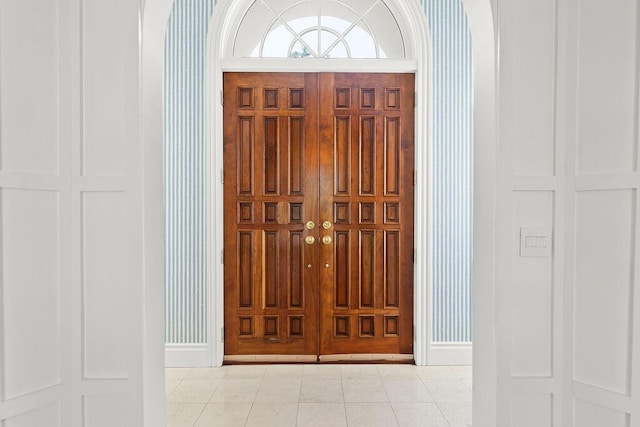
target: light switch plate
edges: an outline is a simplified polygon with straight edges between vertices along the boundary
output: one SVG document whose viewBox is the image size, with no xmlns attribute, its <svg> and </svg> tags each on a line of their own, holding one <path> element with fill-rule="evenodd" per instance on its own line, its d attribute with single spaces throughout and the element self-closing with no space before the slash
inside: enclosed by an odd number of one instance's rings
<svg viewBox="0 0 640 427">
<path fill-rule="evenodd" d="M 520 227 L 520 257 L 548 257 L 552 256 L 553 239 L 551 227 Z"/>
</svg>

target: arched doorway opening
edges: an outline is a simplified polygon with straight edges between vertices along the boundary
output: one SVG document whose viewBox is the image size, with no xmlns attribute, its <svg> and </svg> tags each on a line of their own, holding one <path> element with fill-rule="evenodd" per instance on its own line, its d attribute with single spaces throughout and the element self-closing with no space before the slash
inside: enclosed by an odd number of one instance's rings
<svg viewBox="0 0 640 427">
<path fill-rule="evenodd" d="M 476 409 L 473 419 L 480 425 L 491 425 L 495 415 L 495 357 L 493 309 L 494 305 L 493 282 L 494 255 L 493 250 L 493 232 L 495 224 L 495 208 L 493 204 L 495 187 L 495 162 L 493 156 L 495 152 L 495 49 L 491 6 L 489 1 L 465 1 L 474 39 L 475 77 L 475 143 L 476 147 L 475 164 L 475 193 L 474 232 L 476 244 L 474 252 L 474 360 L 476 368 L 474 397 Z M 157 188 L 161 171 L 162 148 L 157 143 L 161 141 L 163 45 L 166 24 L 171 8 L 172 0 L 147 0 L 144 16 L 143 51 L 143 90 L 145 157 L 150 165 L 143 178 L 150 188 Z M 147 333 L 147 368 L 155 373 L 162 360 L 159 350 L 163 328 L 149 326 Z M 156 289 L 146 295 L 148 325 L 159 324 L 163 316 L 161 290 Z M 157 222 L 162 220 L 159 212 L 154 216 L 148 209 L 158 207 L 159 198 L 150 197 L 145 203 L 147 220 Z M 215 79 L 208 90 L 210 106 L 215 103 Z M 219 35 L 229 29 L 224 22 L 213 20 Z M 158 394 L 149 393 L 146 398 L 149 404 L 158 403 Z M 145 244 L 154 252 L 152 239 Z M 209 169 L 210 177 L 216 169 L 213 164 Z M 406 2 L 409 9 L 414 2 Z M 213 214 L 213 223 L 219 218 Z M 218 249 L 212 241 L 212 249 Z M 214 76 L 221 73 L 208 73 Z M 216 60 L 210 57 L 210 63 Z M 150 380 L 146 380 L 149 389 Z"/>
</svg>

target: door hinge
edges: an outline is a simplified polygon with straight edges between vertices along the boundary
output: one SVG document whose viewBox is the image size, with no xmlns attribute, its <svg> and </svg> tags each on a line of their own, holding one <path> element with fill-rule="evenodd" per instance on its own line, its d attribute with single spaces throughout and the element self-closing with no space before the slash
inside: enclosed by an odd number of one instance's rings
<svg viewBox="0 0 640 427">
<path fill-rule="evenodd" d="M 223 184 L 224 184 L 224 170 L 222 169 L 220 169 L 220 183 Z"/>
<path fill-rule="evenodd" d="M 416 90 L 414 93 L 414 107 L 418 106 L 417 105 L 418 94 Z"/>
<path fill-rule="evenodd" d="M 223 106 L 224 106 L 224 95 L 223 90 L 220 90 L 220 105 Z"/>
<path fill-rule="evenodd" d="M 413 252 L 413 262 L 415 265 L 416 257 L 416 250 L 414 247 Z"/>
<path fill-rule="evenodd" d="M 224 250 L 221 250 L 220 253 L 220 263 L 223 264 L 224 264 Z"/>
<path fill-rule="evenodd" d="M 221 342 L 224 343 L 224 339 L 225 337 L 224 332 L 225 334 L 225 328 L 223 327 L 221 327 L 221 335 L 220 333 L 221 338 Z"/>
<path fill-rule="evenodd" d="M 417 171 L 414 170 L 413 179 L 413 185 L 416 186 L 417 184 Z"/>
</svg>

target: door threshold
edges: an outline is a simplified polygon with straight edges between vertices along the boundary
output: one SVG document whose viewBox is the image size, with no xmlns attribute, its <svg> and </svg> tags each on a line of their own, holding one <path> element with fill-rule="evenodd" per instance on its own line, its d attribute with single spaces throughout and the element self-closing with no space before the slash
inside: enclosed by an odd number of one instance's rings
<svg viewBox="0 0 640 427">
<path fill-rule="evenodd" d="M 318 359 L 317 355 L 291 355 L 258 354 L 254 355 L 225 355 L 223 359 L 225 364 L 235 364 L 258 363 L 317 363 Z"/>
<path fill-rule="evenodd" d="M 318 356 L 314 355 L 292 355 L 256 354 L 254 355 L 225 355 L 223 360 L 225 364 L 236 364 L 283 363 L 305 363 L 309 364 L 316 363 L 414 363 L 414 359 L 413 354 L 340 354 L 322 355 Z"/>
<path fill-rule="evenodd" d="M 322 363 L 332 363 L 336 362 L 349 363 L 347 362 L 356 363 L 414 363 L 414 358 L 413 354 L 377 354 L 373 353 L 371 354 L 342 354 L 320 355 L 318 360 Z"/>
</svg>

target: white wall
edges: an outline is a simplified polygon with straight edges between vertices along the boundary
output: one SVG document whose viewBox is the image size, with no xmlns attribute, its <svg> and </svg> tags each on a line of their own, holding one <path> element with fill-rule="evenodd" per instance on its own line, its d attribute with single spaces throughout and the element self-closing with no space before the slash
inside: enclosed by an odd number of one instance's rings
<svg viewBox="0 0 640 427">
<path fill-rule="evenodd" d="M 143 426 L 143 297 L 143 169 L 140 124 L 140 3 L 132 0 L 1 0 L 0 5 L 0 249 L 2 257 L 0 289 L 0 420 L 3 427 L 50 426 Z"/>
<path fill-rule="evenodd" d="M 143 241 L 151 247 L 162 221 L 151 222 L 155 229 L 143 234 L 142 219 L 158 220 L 140 206 L 161 206 L 151 188 L 143 193 L 142 183 L 162 182 L 155 165 L 161 164 L 161 140 L 152 120 L 140 128 L 140 59 L 144 65 L 144 95 L 149 84 L 161 94 L 161 61 L 168 0 L 155 2 L 154 30 L 143 29 L 146 51 L 139 57 L 140 5 L 128 0 L 105 2 L 97 0 L 3 0 L 0 4 L 0 241 L 2 256 L 0 291 L 0 420 L 7 426 L 143 425 L 143 407 L 158 418 L 146 425 L 162 425 L 161 400 L 150 399 L 143 359 L 158 363 L 152 348 L 163 336 L 148 323 L 153 317 L 142 306 L 145 299 L 161 313 L 161 278 L 156 287 L 146 282 L 161 277 L 142 250 Z M 640 292 L 636 292 L 639 268 L 638 187 L 638 6 L 633 0 L 499 0 L 496 7 L 499 39 L 499 133 L 497 158 L 492 152 L 476 154 L 484 171 L 491 171 L 491 160 L 498 160 L 497 231 L 476 233 L 476 250 L 496 240 L 496 334 L 485 324 L 479 328 L 484 342 L 475 344 L 485 368 L 474 378 L 489 389 L 497 379 L 497 426 L 637 427 L 640 423 Z M 552 226 L 555 233 L 553 258 L 519 258 L 517 254 L 519 226 Z M 144 113 L 161 122 L 160 98 L 144 97 Z M 482 393 L 476 388 L 476 411 L 490 420 L 492 409 L 480 404 Z M 476 101 L 491 109 L 490 94 L 478 89 Z M 488 368 L 496 336 L 497 376 Z M 491 291 L 474 300 L 492 303 Z M 490 206 L 481 204 L 483 215 L 491 215 Z M 482 278 L 493 275 L 481 265 Z M 479 254 L 476 260 L 490 260 L 490 255 Z M 486 185 L 485 174 L 475 181 Z M 472 28 L 478 23 L 470 14 Z"/>
<path fill-rule="evenodd" d="M 497 311 L 498 425 L 514 427 L 574 426 L 578 427 L 601 426 L 613 427 L 640 426 L 640 299 L 636 291 L 640 266 L 636 248 L 638 241 L 638 129 L 638 4 L 636 0 L 499 0 L 497 11 L 500 38 L 499 95 L 498 208 Z M 521 226 L 553 227 L 553 257 L 519 257 L 520 230 Z"/>
</svg>

